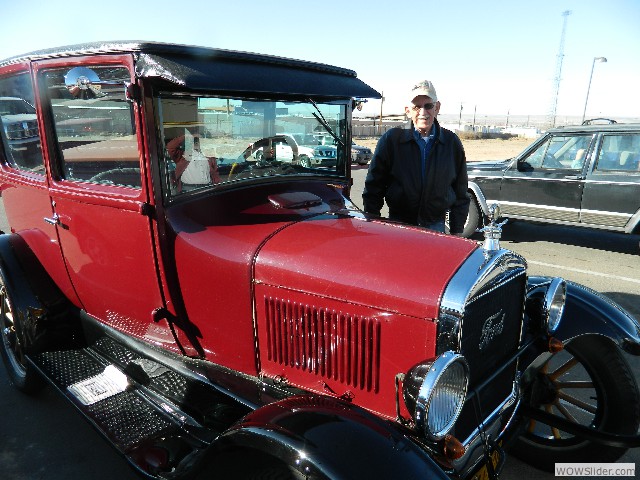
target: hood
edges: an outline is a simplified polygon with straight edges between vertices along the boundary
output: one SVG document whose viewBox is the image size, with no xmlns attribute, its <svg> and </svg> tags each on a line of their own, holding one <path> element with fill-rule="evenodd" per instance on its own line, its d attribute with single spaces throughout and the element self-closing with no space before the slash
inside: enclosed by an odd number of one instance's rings
<svg viewBox="0 0 640 480">
<path fill-rule="evenodd" d="M 359 146 L 361 145 L 352 144 L 351 148 L 354 150 L 362 152 L 370 153 L 371 150 L 367 147 Z"/>
<path fill-rule="evenodd" d="M 2 120 L 5 121 L 18 122 L 29 121 L 33 121 L 37 119 L 37 116 L 34 114 L 29 114 L 23 113 L 25 114 L 14 114 L 2 115 Z"/>
<path fill-rule="evenodd" d="M 335 215 L 323 215 L 292 224 L 274 235 L 260 250 L 255 263 L 255 282 L 293 291 L 419 318 L 436 318 L 442 293 L 449 280 L 472 251 L 476 249 L 477 243 L 408 226 Z"/>
<path fill-rule="evenodd" d="M 467 162 L 467 169 L 469 172 L 480 171 L 501 171 L 506 169 L 513 159 L 509 159 L 505 160 L 494 160 L 474 162 Z"/>
</svg>

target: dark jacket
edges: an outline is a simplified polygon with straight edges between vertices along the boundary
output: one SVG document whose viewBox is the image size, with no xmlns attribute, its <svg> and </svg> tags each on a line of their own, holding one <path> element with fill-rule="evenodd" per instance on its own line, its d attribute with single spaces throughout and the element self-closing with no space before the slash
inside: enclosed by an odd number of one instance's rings
<svg viewBox="0 0 640 480">
<path fill-rule="evenodd" d="M 424 226 L 444 219 L 447 211 L 450 211 L 449 223 L 451 233 L 461 233 L 468 214 L 470 200 L 467 192 L 468 182 L 465 153 L 460 139 L 452 132 L 441 127 L 435 120 L 436 131 L 433 145 L 427 158 L 424 186 L 422 179 L 421 151 L 412 129 L 394 128 L 386 132 L 379 140 L 366 177 L 363 198 L 365 212 L 378 216 L 385 200 L 389 208 L 390 219 L 410 224 Z"/>
</svg>

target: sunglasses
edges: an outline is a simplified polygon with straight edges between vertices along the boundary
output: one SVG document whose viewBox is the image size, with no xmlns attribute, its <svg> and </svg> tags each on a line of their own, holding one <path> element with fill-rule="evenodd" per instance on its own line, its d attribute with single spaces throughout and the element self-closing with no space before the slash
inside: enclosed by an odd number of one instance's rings
<svg viewBox="0 0 640 480">
<path fill-rule="evenodd" d="M 417 106 L 413 105 L 411 108 L 414 112 L 418 112 L 422 110 L 423 108 L 426 110 L 431 110 L 437 105 L 434 103 L 427 103 L 422 106 Z"/>
</svg>

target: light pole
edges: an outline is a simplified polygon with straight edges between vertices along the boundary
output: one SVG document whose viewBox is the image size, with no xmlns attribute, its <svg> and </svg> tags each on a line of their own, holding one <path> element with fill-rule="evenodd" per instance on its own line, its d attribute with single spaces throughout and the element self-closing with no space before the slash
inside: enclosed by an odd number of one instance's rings
<svg viewBox="0 0 640 480">
<path fill-rule="evenodd" d="M 594 70 L 595 64 L 597 62 L 601 63 L 605 63 L 607 62 L 607 58 L 603 57 L 594 57 L 592 65 L 591 73 L 589 79 L 588 87 L 586 96 L 584 109 L 583 113 L 582 122 L 584 122 L 586 114 L 587 105 L 589 96 L 590 87 Z"/>
</svg>

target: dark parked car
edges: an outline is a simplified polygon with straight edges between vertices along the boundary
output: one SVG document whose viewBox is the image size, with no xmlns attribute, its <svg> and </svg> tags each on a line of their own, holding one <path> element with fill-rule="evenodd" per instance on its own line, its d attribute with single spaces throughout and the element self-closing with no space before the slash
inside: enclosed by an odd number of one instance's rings
<svg viewBox="0 0 640 480">
<path fill-rule="evenodd" d="M 514 159 L 498 161 L 468 162 L 469 184 L 472 201 L 464 236 L 470 236 L 476 228 L 481 227 L 492 203 L 498 203 L 503 217 L 601 229 L 629 233 L 640 233 L 640 124 L 592 124 L 551 129 Z"/>
<path fill-rule="evenodd" d="M 9 151 L 8 153 L 13 163 L 19 164 L 26 168 L 34 166 L 42 166 L 40 150 L 40 143 L 38 133 L 37 119 L 35 108 L 28 101 L 23 98 L 17 97 L 0 97 L 0 118 L 2 126 L 2 135 L 6 140 Z"/>
<path fill-rule="evenodd" d="M 351 146 L 351 159 L 352 163 L 356 163 L 360 165 L 365 165 L 369 163 L 372 157 L 372 152 L 370 148 L 358 145 L 354 141 Z"/>
<path fill-rule="evenodd" d="M 358 98 L 380 97 L 350 70 L 311 62 L 230 51 L 156 43 L 114 42 L 45 50 L 0 62 L 0 89 L 22 99 L 34 96 L 42 150 L 38 170 L 12 161 L 10 143 L 3 136 L 0 151 L 0 190 L 11 231 L 0 235 L 0 352 L 13 385 L 29 394 L 51 384 L 146 478 L 321 479 L 496 479 L 509 449 L 537 467 L 552 470 L 555 462 L 613 462 L 635 441 L 640 419 L 640 393 L 621 350 L 640 355 L 640 325 L 628 314 L 601 294 L 559 278 L 528 276 L 525 259 L 499 246 L 499 225 L 490 223 L 484 244 L 365 216 L 350 200 L 350 119 Z M 300 165 L 270 152 L 286 131 L 307 132 L 335 139 L 335 162 L 330 166 Z"/>
</svg>

